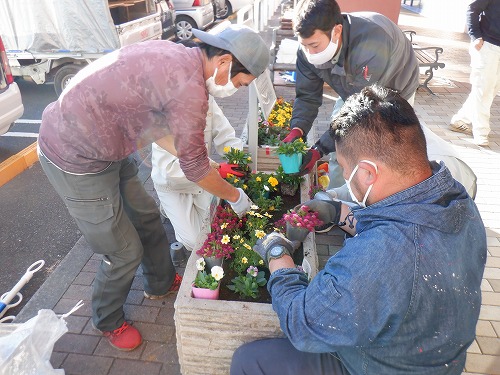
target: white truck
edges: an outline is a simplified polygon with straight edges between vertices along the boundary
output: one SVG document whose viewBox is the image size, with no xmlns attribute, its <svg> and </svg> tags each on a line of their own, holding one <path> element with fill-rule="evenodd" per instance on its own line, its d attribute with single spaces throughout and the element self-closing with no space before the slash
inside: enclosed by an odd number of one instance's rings
<svg viewBox="0 0 500 375">
<path fill-rule="evenodd" d="M 161 39 L 162 32 L 161 9 L 153 0 L 3 0 L 0 3 L 0 30 L 13 76 L 32 80 L 38 84 L 53 80 L 56 92 L 58 96 L 76 73 L 92 61 L 123 46 L 137 42 L 153 39 Z"/>
</svg>

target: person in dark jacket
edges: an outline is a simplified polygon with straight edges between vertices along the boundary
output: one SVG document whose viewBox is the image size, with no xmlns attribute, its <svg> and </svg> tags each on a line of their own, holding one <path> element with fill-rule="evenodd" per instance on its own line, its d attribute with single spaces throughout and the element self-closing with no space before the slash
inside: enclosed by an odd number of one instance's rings
<svg viewBox="0 0 500 375">
<path fill-rule="evenodd" d="M 471 92 L 459 112 L 452 117 L 449 128 L 454 131 L 472 135 L 474 143 L 480 146 L 489 146 L 488 136 L 491 130 L 490 125 L 490 111 L 493 100 L 500 88 L 500 0 L 475 0 L 469 4 L 467 12 L 467 21 L 468 33 L 471 38 L 471 44 L 469 50 L 471 58 L 471 72 L 470 76 Z"/>
<path fill-rule="evenodd" d="M 419 84 L 419 72 L 418 63 L 410 42 L 396 24 L 381 14 L 370 12 L 342 14 L 336 0 L 302 0 L 297 4 L 294 25 L 294 30 L 298 36 L 301 47 L 297 53 L 296 72 L 296 95 L 291 122 L 291 131 L 284 141 L 290 142 L 297 138 L 305 136 L 310 130 L 322 103 L 323 86 L 325 82 L 340 96 L 333 109 L 332 118 L 336 114 L 348 96 L 359 92 L 364 87 L 375 83 L 396 90 L 413 105 L 415 91 Z M 335 146 L 326 132 L 304 157 L 300 173 L 304 174 L 309 172 L 316 161 L 324 155 L 335 151 Z M 335 154 L 330 156 L 334 163 L 330 167 L 330 187 L 341 186 L 344 182 L 338 170 Z"/>
</svg>

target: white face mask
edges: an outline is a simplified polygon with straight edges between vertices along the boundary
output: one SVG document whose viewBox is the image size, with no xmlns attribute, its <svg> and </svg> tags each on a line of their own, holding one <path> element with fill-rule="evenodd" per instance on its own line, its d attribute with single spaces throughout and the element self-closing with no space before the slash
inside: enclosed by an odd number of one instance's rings
<svg viewBox="0 0 500 375">
<path fill-rule="evenodd" d="M 229 66 L 228 81 L 225 85 L 219 85 L 215 83 L 215 78 L 217 74 L 218 70 L 216 67 L 214 74 L 210 78 L 206 80 L 206 86 L 211 96 L 222 98 L 227 97 L 232 95 L 238 90 L 234 85 L 231 80 L 231 73 L 232 61 Z"/>
<path fill-rule="evenodd" d="M 357 203 L 360 206 L 364 208 L 366 207 L 366 201 L 373 186 L 373 184 L 370 185 L 367 190 L 361 202 L 357 199 L 353 192 L 350 184 L 355 174 L 358 170 L 359 166 L 359 163 L 353 170 L 348 180 L 345 180 L 348 189 L 351 197 L 353 201 Z M 368 160 L 362 160 L 359 162 L 364 162 L 369 164 L 373 166 L 374 167 L 377 174 L 378 174 L 378 169 L 377 165 L 373 162 Z"/>
<path fill-rule="evenodd" d="M 327 62 L 332 60 L 335 56 L 338 47 L 338 43 L 333 43 L 330 37 L 329 45 L 322 51 L 318 53 L 312 54 L 308 53 L 304 47 L 303 48 L 304 53 L 308 61 L 313 65 L 318 66 L 326 63 Z M 333 29 L 332 31 L 332 37 L 333 35 Z"/>
</svg>

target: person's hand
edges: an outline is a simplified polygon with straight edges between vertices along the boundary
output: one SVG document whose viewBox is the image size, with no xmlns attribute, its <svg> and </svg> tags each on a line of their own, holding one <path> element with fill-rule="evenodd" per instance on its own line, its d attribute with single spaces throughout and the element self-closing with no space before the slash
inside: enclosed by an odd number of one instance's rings
<svg viewBox="0 0 500 375">
<path fill-rule="evenodd" d="M 338 195 L 335 189 L 329 189 L 331 190 L 321 191 L 317 192 L 314 196 L 314 199 L 319 200 L 332 201 L 330 200 L 337 199 L 338 197 Z"/>
<path fill-rule="evenodd" d="M 239 169 L 237 164 L 220 163 L 219 166 L 219 170 L 218 168 L 219 173 L 222 178 L 227 178 L 228 173 L 238 177 L 243 177 L 244 173 Z"/>
<path fill-rule="evenodd" d="M 314 227 L 317 233 L 323 233 L 328 231 L 334 226 L 338 225 L 340 221 L 342 202 L 334 199 L 328 200 L 318 199 L 314 199 L 298 205 L 293 210 L 297 210 L 303 205 L 308 206 L 310 210 L 318 212 L 318 217 L 323 223 L 322 225 Z"/>
<path fill-rule="evenodd" d="M 269 234 L 258 240 L 252 249 L 256 252 L 261 256 L 264 261 L 266 266 L 269 267 L 269 261 L 268 257 L 269 255 L 269 251 L 274 247 L 280 246 L 284 248 L 286 254 L 292 256 L 295 251 L 300 245 L 300 243 L 295 243 L 290 241 L 281 234 L 277 232 L 273 232 Z"/>
<path fill-rule="evenodd" d="M 290 132 L 283 140 L 284 143 L 289 143 L 299 138 L 302 138 L 303 134 L 302 130 L 298 128 L 293 128 Z"/>
<path fill-rule="evenodd" d="M 478 38 L 474 40 L 473 44 L 475 49 L 478 51 L 481 49 L 484 43 L 484 40 L 482 38 Z"/>
<path fill-rule="evenodd" d="M 241 188 L 237 188 L 237 189 L 240 193 L 239 199 L 235 202 L 230 202 L 228 201 L 234 211 L 240 218 L 246 213 L 250 210 L 253 203 L 247 195 Z"/>
<path fill-rule="evenodd" d="M 324 155 L 316 148 L 312 148 L 307 151 L 307 152 L 303 157 L 301 166 L 297 175 L 302 176 L 307 174 L 311 172 L 314 167 L 315 163 Z"/>
</svg>

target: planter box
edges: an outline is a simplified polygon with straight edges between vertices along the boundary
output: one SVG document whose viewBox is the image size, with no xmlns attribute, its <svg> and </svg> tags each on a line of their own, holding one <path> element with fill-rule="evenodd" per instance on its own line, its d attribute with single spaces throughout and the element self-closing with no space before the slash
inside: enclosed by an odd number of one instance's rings
<svg viewBox="0 0 500 375">
<path fill-rule="evenodd" d="M 275 172 L 277 168 L 281 165 L 278 155 L 275 154 L 275 150 L 278 146 L 259 146 L 257 150 L 257 163 L 256 170 L 264 172 Z M 248 152 L 248 147 L 244 146 L 244 152 Z"/>
<path fill-rule="evenodd" d="M 241 344 L 263 338 L 278 337 L 283 336 L 278 319 L 270 304 L 234 301 L 194 299 L 191 295 L 191 284 L 197 272 L 195 262 L 198 257 L 193 251 L 187 264 L 182 283 L 174 305 L 175 309 L 174 317 L 176 330 L 177 348 L 181 371 L 182 375 L 207 375 L 211 374 L 216 375 L 228 374 L 233 353 Z M 311 268 L 309 273 L 312 277 L 316 274 L 318 267 L 318 259 L 316 254 L 314 233 L 310 233 L 303 244 L 304 256 Z M 310 184 L 308 180 L 301 185 L 301 202 L 307 201 Z"/>
</svg>

